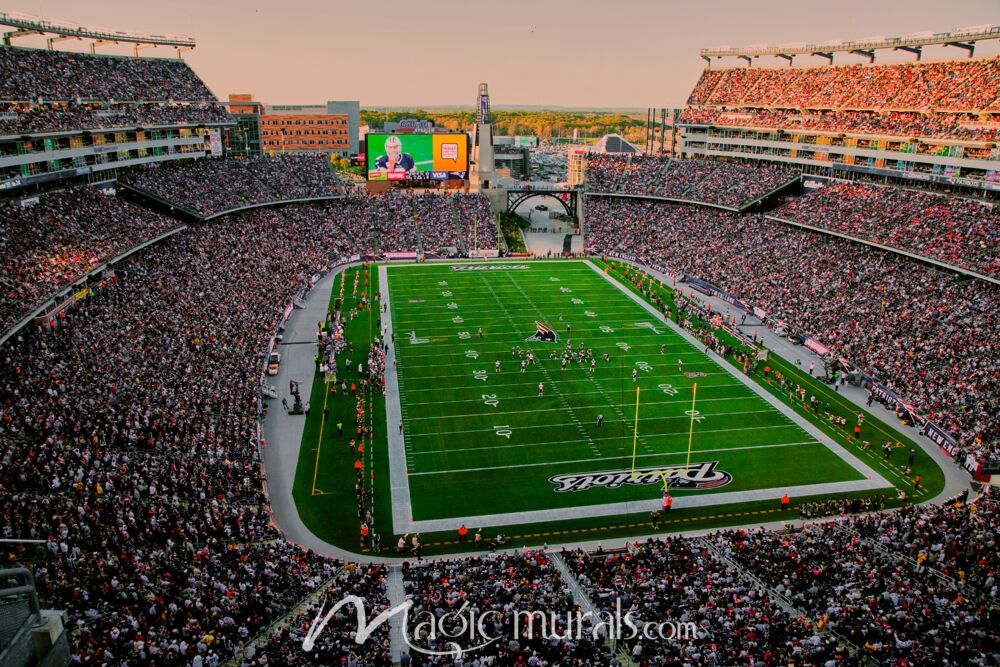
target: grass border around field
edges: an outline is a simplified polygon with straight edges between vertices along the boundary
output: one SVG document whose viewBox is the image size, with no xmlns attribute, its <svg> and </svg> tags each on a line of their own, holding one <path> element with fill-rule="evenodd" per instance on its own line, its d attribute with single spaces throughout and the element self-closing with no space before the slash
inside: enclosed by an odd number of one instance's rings
<svg viewBox="0 0 1000 667">
<path fill-rule="evenodd" d="M 816 395 L 819 400 L 830 404 L 830 412 L 846 419 L 849 425 L 859 412 L 865 415 L 862 437 L 874 432 L 915 451 L 914 465 L 909 475 L 893 461 L 885 462 L 880 454 L 880 443 L 872 439 L 872 449 L 865 451 L 849 432 L 839 428 L 831 422 L 804 409 L 805 416 L 827 434 L 844 443 L 844 447 L 862 459 L 881 466 L 888 480 L 899 482 L 901 487 L 912 488 L 916 474 L 920 474 L 923 491 L 917 495 L 916 500 L 923 501 L 940 493 L 944 486 L 944 475 L 938 463 L 915 442 L 898 429 L 888 426 L 885 421 L 850 400 L 771 350 L 767 364 L 780 371 Z M 790 401 L 780 389 L 759 375 L 752 375 L 754 380 L 785 403 L 802 410 L 802 403 Z M 669 299 L 671 313 L 676 313 L 671 296 L 676 290 L 662 284 L 656 284 L 654 288 Z M 621 282 L 637 293 L 642 294 L 631 281 L 625 280 L 620 263 L 619 268 L 610 270 L 621 278 Z M 741 343 L 727 332 L 721 332 L 724 338 L 740 347 Z M 727 358 L 728 363 L 738 367 L 735 359 Z M 650 276 L 643 268 L 632 266 L 647 276 Z M 593 259 L 595 265 L 606 265 L 601 260 Z M 708 324 L 702 320 L 696 319 L 702 325 Z"/>
<path fill-rule="evenodd" d="M 480 551 L 502 531 L 505 547 L 535 546 L 632 537 L 638 538 L 658 534 L 799 519 L 798 504 L 832 498 L 871 497 L 872 491 L 796 498 L 787 511 L 770 501 L 748 502 L 702 508 L 677 509 L 661 518 L 659 530 L 651 530 L 648 511 L 603 518 L 568 519 L 483 530 L 484 544 L 476 547 L 471 540 L 461 542 L 453 531 L 420 534 L 425 555 Z M 353 424 L 353 401 L 328 400 L 330 415 L 323 426 L 323 410 L 314 410 L 307 419 L 298 459 L 293 496 L 302 521 L 318 538 L 353 553 L 373 555 L 369 544 L 361 544 L 355 500 L 353 467 L 346 454 L 346 443 L 340 443 L 332 426 L 340 418 L 345 424 Z M 917 445 L 875 417 L 773 353 L 768 361 L 831 405 L 831 412 L 839 411 L 850 417 L 860 411 L 866 414 L 865 426 L 881 429 L 916 452 L 913 474 L 921 474 L 924 494 L 916 498 L 918 502 L 939 494 L 945 478 L 937 463 Z M 369 412 L 374 428 L 374 440 L 366 452 L 370 488 L 374 491 L 375 529 L 382 536 L 382 556 L 394 557 L 398 535 L 392 534 L 384 398 L 377 393 L 371 397 Z M 882 464 L 880 447 L 868 452 L 846 441 L 845 435 L 824 419 L 806 412 L 808 420 L 890 481 L 910 491 L 913 479 Z M 355 342 L 356 351 L 367 339 L 365 329 L 349 323 L 344 335 Z M 321 379 L 315 380 L 310 396 L 313 406 L 322 406 L 326 389 Z M 625 287 L 646 298 L 624 275 L 621 264 L 610 272 Z M 336 279 L 330 302 L 339 295 L 339 285 L 346 275 L 365 268 L 358 265 L 346 268 Z M 321 463 L 315 468 L 314 449 L 322 429 Z M 311 480 L 315 470 L 323 495 L 311 495 Z M 373 291 L 377 287 L 377 271 L 374 263 L 367 266 Z M 756 382 L 787 403 L 781 392 L 754 376 Z M 883 490 L 887 508 L 903 505 Z M 511 263 L 535 263 L 540 260 L 514 259 Z M 658 285 L 654 288 L 666 295 L 671 288 Z M 591 263 L 603 269 L 604 263 L 592 258 Z M 449 263 L 481 263 L 478 259 Z M 411 263 L 386 263 L 394 267 Z"/>
<path fill-rule="evenodd" d="M 461 280 L 448 267 L 392 267 L 397 273 L 390 280 L 394 326 L 401 331 L 430 326 L 430 332 L 421 331 L 445 347 L 463 349 L 462 343 L 447 345 L 458 329 L 470 327 L 468 323 L 451 324 L 451 314 L 465 314 L 460 305 L 437 303 L 439 289 L 443 295 L 461 302 L 463 294 L 476 303 L 470 316 L 489 331 L 516 325 L 506 308 L 514 308 L 519 325 L 534 331 L 531 320 L 539 316 L 531 313 L 563 308 L 561 299 L 569 299 L 569 295 L 553 293 L 559 282 L 559 291 L 583 295 L 589 304 L 601 311 L 599 303 L 624 313 L 622 323 L 614 325 L 614 332 L 597 333 L 597 323 L 612 324 L 618 320 L 606 313 L 598 319 L 589 311 L 586 318 L 578 313 L 568 312 L 567 329 L 571 323 L 575 336 L 582 336 L 596 351 L 610 351 L 616 357 L 627 357 L 626 367 L 633 368 L 633 360 L 647 358 L 661 370 L 650 376 L 672 381 L 673 372 L 662 368 L 663 362 L 650 357 L 642 348 L 658 348 L 666 339 L 694 368 L 704 368 L 716 381 L 729 382 L 736 405 L 766 409 L 756 410 L 762 421 L 758 425 L 763 430 L 743 429 L 739 419 L 720 415 L 722 421 L 714 437 L 744 439 L 740 431 L 749 430 L 766 439 L 756 447 L 744 444 L 708 452 L 728 452 L 717 455 L 708 453 L 708 459 L 727 460 L 735 477 L 733 487 L 725 486 L 716 491 L 674 490 L 675 509 L 780 499 L 784 492 L 792 495 L 868 492 L 891 488 L 892 483 L 716 355 L 702 352 L 703 343 L 672 321 L 665 325 L 657 323 L 656 337 L 631 323 L 639 320 L 653 330 L 653 322 L 662 321 L 662 313 L 629 290 L 619 281 L 604 274 L 590 261 L 575 260 L 568 265 L 559 261 L 550 263 L 551 267 L 536 267 L 534 272 L 461 272 Z M 413 435 L 407 427 L 405 448 L 398 435 L 390 434 L 390 448 L 398 463 L 392 469 L 394 528 L 397 531 L 457 530 L 461 524 L 503 530 L 504 526 L 587 518 L 613 520 L 613 516 L 660 509 L 660 482 L 583 494 L 552 494 L 552 480 L 543 479 L 557 472 L 562 474 L 595 474 L 597 471 L 622 470 L 630 466 L 625 452 L 613 454 L 606 449 L 612 439 L 597 436 L 601 431 L 584 433 L 577 410 L 587 410 L 586 401 L 574 402 L 572 408 L 561 398 L 563 405 L 542 412 L 568 412 L 582 434 L 579 443 L 590 440 L 594 457 L 589 459 L 585 454 L 557 457 L 555 460 L 543 455 L 539 460 L 533 450 L 518 449 L 525 456 L 512 460 L 501 445 L 471 447 L 475 454 L 454 454 L 451 437 L 444 441 L 433 432 Z M 461 353 L 411 347 L 404 342 L 396 354 L 402 353 L 399 384 L 417 392 L 434 391 L 435 371 L 421 373 L 420 369 L 434 368 L 426 359 L 441 357 L 440 363 L 456 369 L 480 367 L 484 362 L 465 359 Z M 594 373 L 584 373 L 581 380 L 575 367 L 568 380 L 558 373 L 550 377 L 544 366 L 552 362 L 541 361 L 537 369 L 558 396 L 568 389 L 572 396 L 581 383 L 589 388 Z M 809 445 L 808 450 L 787 449 L 775 456 L 769 448 L 777 446 L 768 434 L 771 428 L 792 429 L 794 444 Z M 457 465 L 425 459 L 431 470 L 418 465 L 420 472 L 415 473 L 411 456 L 436 452 L 444 459 L 465 459 Z M 517 413 L 530 415 L 528 429 L 550 429 L 537 421 L 535 398 L 520 397 L 531 405 Z M 470 391 L 479 394 L 479 384 L 469 387 L 456 374 L 445 377 L 458 378 L 445 384 L 463 396 Z M 683 415 L 653 414 L 643 418 L 661 423 L 679 416 L 684 419 L 684 439 L 687 440 L 687 418 Z M 683 449 L 667 452 L 649 450 L 643 457 L 655 456 L 665 465 L 664 457 L 684 456 Z M 406 415 L 407 398 L 392 391 L 390 375 L 390 400 L 393 407 L 388 411 L 396 413 L 396 399 L 402 402 L 401 413 Z M 479 348 L 482 343 L 492 350 L 487 355 L 498 354 L 490 337 L 467 344 Z M 546 470 L 540 480 L 537 476 L 522 478 L 519 469 Z M 637 349 L 631 351 L 616 350 L 612 340 L 624 340 Z M 628 411 L 625 403 L 616 403 L 610 409 L 619 415 Z M 434 412 L 434 408 L 425 409 L 442 420 L 454 419 L 447 412 Z M 425 443 L 430 437 L 431 451 L 419 451 L 427 446 L 414 446 L 413 437 Z M 491 419 L 489 413 L 467 415 L 474 420 Z M 646 432 L 642 437 L 655 439 L 672 435 Z M 595 449 L 591 435 L 604 444 L 600 453 Z M 533 383 L 539 378 L 523 382 L 533 397 Z M 380 280 L 385 281 L 388 269 L 380 268 Z M 452 421 L 445 421 L 454 428 L 467 428 Z M 488 461 L 497 465 L 490 468 L 481 468 Z M 412 475 L 437 475 L 431 479 Z M 482 385 L 484 391 L 492 389 L 492 385 Z M 703 444 L 695 449 L 699 458 Z M 611 369 L 617 375 L 617 361 Z M 414 492 L 407 498 L 407 486 Z M 454 433 L 472 433 L 477 431 L 454 431 Z M 628 419 L 631 445 L 631 418 Z M 654 392 L 651 405 L 657 405 Z M 484 311 L 494 312 L 492 319 Z M 506 357 L 506 347 L 499 356 Z M 553 435 L 544 431 L 529 432 Z"/>
</svg>

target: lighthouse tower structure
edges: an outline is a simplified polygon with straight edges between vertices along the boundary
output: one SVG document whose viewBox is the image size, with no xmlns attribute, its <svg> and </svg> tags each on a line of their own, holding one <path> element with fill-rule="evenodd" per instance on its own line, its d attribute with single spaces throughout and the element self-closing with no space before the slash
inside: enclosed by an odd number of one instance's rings
<svg viewBox="0 0 1000 667">
<path fill-rule="evenodd" d="M 476 162 L 474 190 L 486 191 L 496 188 L 496 176 L 489 94 L 487 83 L 480 83 L 477 108 L 477 121 L 475 129 L 475 141 L 474 158 Z"/>
</svg>

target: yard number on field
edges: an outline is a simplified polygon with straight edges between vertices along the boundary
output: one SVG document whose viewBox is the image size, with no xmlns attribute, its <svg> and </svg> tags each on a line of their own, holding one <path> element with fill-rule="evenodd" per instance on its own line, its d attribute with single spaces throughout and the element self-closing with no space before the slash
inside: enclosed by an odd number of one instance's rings
<svg viewBox="0 0 1000 667">
<path fill-rule="evenodd" d="M 501 425 L 499 426 L 495 426 L 494 429 L 496 433 L 499 437 L 504 437 L 509 440 L 511 438 L 512 432 L 510 429 L 509 425 Z"/>
<path fill-rule="evenodd" d="M 485 404 L 495 408 L 497 407 L 499 402 L 496 394 L 483 394 L 482 397 Z"/>
<path fill-rule="evenodd" d="M 486 381 L 488 376 L 487 371 L 483 370 L 473 370 L 473 377 L 478 380 Z"/>
<path fill-rule="evenodd" d="M 695 421 L 700 423 L 700 422 L 704 421 L 705 417 L 697 410 L 688 410 L 684 413 L 691 417 Z"/>
</svg>

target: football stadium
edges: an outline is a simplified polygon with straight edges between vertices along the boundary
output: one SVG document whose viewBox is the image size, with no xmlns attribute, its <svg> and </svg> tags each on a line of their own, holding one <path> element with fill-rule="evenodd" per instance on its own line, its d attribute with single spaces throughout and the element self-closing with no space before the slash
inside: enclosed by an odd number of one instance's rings
<svg viewBox="0 0 1000 667">
<path fill-rule="evenodd" d="M 189 22 L 198 37 L 97 27 L 79 5 L 73 21 L 0 10 L 0 546 L 0 665 L 347 666 L 1000 665 L 997 492 L 1000 470 L 1000 24 L 882 36 L 704 48 L 675 56 L 697 66 L 677 106 L 569 108 L 506 104 L 484 82 L 450 80 L 467 105 L 387 108 L 357 100 L 278 105 L 208 85 L 281 90 L 263 69 L 229 82 L 202 53 L 228 49 L 216 19 Z M 740 30 L 748 43 L 776 29 L 749 23 Z M 381 76 L 370 53 L 356 64 Z"/>
</svg>

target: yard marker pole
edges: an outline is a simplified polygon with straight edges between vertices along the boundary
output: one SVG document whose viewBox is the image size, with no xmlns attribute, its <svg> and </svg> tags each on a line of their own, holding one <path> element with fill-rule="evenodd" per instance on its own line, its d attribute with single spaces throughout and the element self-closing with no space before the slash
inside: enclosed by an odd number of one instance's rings
<svg viewBox="0 0 1000 667">
<path fill-rule="evenodd" d="M 637 443 L 638 415 L 640 390 L 637 385 L 636 392 L 635 424 L 634 427 L 633 449 L 632 460 L 632 474 L 634 477 L 635 470 L 635 466 Z"/>
<path fill-rule="evenodd" d="M 696 414 L 695 407 L 697 383 L 693 383 L 691 416 L 689 434 L 689 440 L 685 473 L 689 470 L 693 437 L 693 430 Z"/>
</svg>

